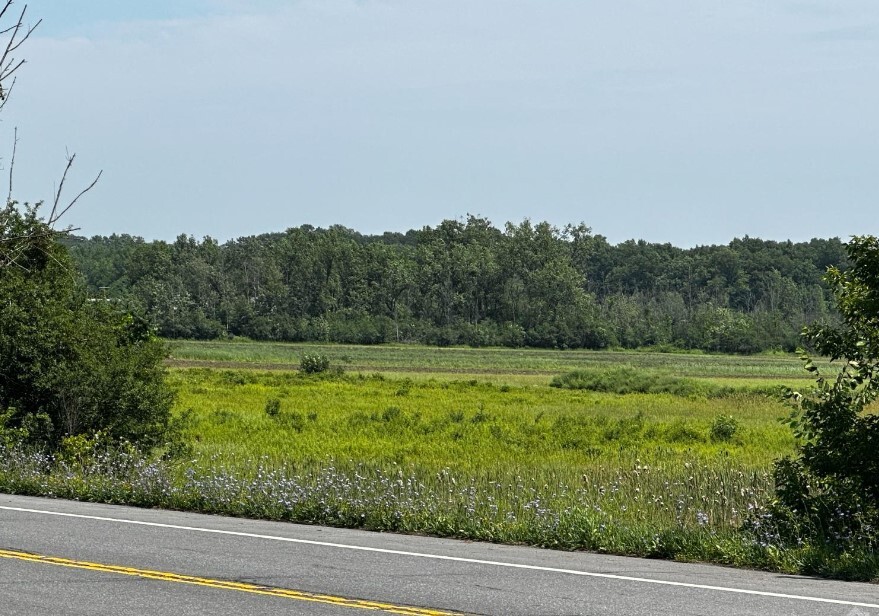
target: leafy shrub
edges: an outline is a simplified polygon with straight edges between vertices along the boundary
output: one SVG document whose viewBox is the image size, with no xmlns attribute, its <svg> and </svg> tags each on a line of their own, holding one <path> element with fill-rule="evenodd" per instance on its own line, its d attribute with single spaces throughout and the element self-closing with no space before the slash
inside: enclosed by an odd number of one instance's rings
<svg viewBox="0 0 879 616">
<path fill-rule="evenodd" d="M 399 419 L 402 414 L 402 410 L 398 407 L 394 406 L 390 406 L 385 409 L 380 415 L 381 421 L 388 423 Z"/>
<path fill-rule="evenodd" d="M 483 405 L 480 404 L 480 406 L 478 410 L 471 419 L 471 422 L 475 424 L 487 422 L 491 420 L 490 414 L 485 411 Z"/>
<path fill-rule="evenodd" d="M 560 388 L 622 394 L 640 393 L 653 394 L 667 394 L 684 397 L 703 396 L 710 398 L 721 398 L 739 395 L 778 397 L 782 389 L 776 386 L 753 388 L 737 388 L 717 385 L 695 379 L 678 377 L 650 370 L 625 365 L 612 368 L 593 368 L 575 371 L 554 377 L 549 386 Z"/>
<path fill-rule="evenodd" d="M 739 428 L 739 423 L 733 416 L 719 415 L 713 421 L 709 431 L 711 439 L 714 441 L 726 442 L 731 441 L 736 434 Z"/>
<path fill-rule="evenodd" d="M 520 348 L 524 346 L 526 341 L 526 333 L 523 327 L 517 324 L 511 322 L 504 325 L 499 334 L 500 340 L 500 344 L 506 347 L 516 348 Z"/>
<path fill-rule="evenodd" d="M 319 354 L 313 354 L 307 353 L 302 355 L 300 362 L 300 370 L 307 374 L 317 374 L 325 372 L 330 368 L 330 360 L 327 356 Z"/>
<path fill-rule="evenodd" d="M 645 427 L 645 417 L 643 411 L 639 410 L 634 416 L 620 418 L 603 428 L 601 435 L 604 440 L 609 442 L 613 441 L 632 442 L 637 441 L 644 431 Z"/>
<path fill-rule="evenodd" d="M 167 435 L 173 396 L 165 381 L 166 345 L 158 339 L 147 321 L 113 303 L 89 302 L 66 248 L 58 242 L 57 235 L 39 218 L 36 208 L 25 207 L 23 212 L 12 203 L 0 209 L 0 237 L 30 237 L 35 239 L 15 254 L 15 266 L 0 264 L 0 384 L 0 409 L 16 409 L 6 420 L 7 427 L 27 431 L 29 440 L 43 442 L 50 450 L 59 447 L 64 437 L 105 431 L 109 437 L 136 441 L 145 448 L 162 444 Z"/>
<path fill-rule="evenodd" d="M 665 432 L 664 436 L 664 440 L 671 443 L 682 443 L 687 444 L 700 442 L 704 440 L 703 434 L 695 428 L 682 421 L 678 421 L 669 426 Z"/>
<path fill-rule="evenodd" d="M 765 519 L 755 519 L 754 526 L 760 532 L 773 534 L 779 541 L 791 544 L 804 542 L 840 553 L 873 554 L 879 549 L 879 449 L 879 417 L 869 410 L 879 396 L 879 238 L 855 237 L 846 245 L 850 266 L 846 271 L 829 268 L 826 279 L 834 290 L 841 319 L 841 325 L 818 324 L 805 329 L 805 336 L 819 354 L 844 362 L 834 377 L 825 377 L 806 355 L 804 368 L 816 377 L 815 387 L 802 393 L 789 390 L 787 397 L 794 407 L 790 423 L 799 442 L 797 457 L 781 459 L 775 466 L 776 498 Z"/>
<path fill-rule="evenodd" d="M 280 414 L 279 416 L 282 425 L 297 432 L 302 432 L 305 426 L 305 419 L 302 414 L 295 412 Z"/>
<path fill-rule="evenodd" d="M 280 412 L 280 400 L 276 398 L 272 398 L 267 400 L 264 408 L 266 414 L 270 417 L 277 417 Z"/>
</svg>

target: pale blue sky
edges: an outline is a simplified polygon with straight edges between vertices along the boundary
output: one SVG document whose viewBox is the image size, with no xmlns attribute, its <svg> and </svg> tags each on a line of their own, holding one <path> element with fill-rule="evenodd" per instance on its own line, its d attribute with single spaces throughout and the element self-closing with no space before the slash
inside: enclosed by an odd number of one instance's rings
<svg viewBox="0 0 879 616">
<path fill-rule="evenodd" d="M 615 243 L 634 237 L 686 246 L 725 242 L 744 235 L 793 240 L 879 232 L 879 3 L 874 1 L 764 0 L 610 0 L 436 0 L 154 1 L 150 2 L 31 0 L 28 14 L 45 22 L 22 52 L 28 60 L 0 124 L 0 149 L 11 151 L 12 128 L 20 128 L 13 193 L 21 200 L 49 199 L 64 163 L 65 147 L 79 155 L 73 181 L 83 185 L 101 168 L 105 177 L 68 218 L 87 235 L 119 232 L 172 240 L 179 232 L 225 239 L 310 223 L 319 227 L 337 223 L 368 233 L 416 228 L 473 212 L 500 224 L 527 218 L 560 224 L 583 221 Z"/>
</svg>

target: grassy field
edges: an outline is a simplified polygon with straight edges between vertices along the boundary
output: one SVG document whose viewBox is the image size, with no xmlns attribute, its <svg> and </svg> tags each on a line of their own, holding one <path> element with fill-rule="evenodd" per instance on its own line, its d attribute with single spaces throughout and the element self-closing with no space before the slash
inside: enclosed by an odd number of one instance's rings
<svg viewBox="0 0 879 616">
<path fill-rule="evenodd" d="M 790 430 L 780 422 L 790 411 L 766 392 L 767 385 L 807 385 L 799 359 L 787 356 L 744 357 L 649 353 L 281 344 L 242 342 L 182 342 L 173 345 L 171 378 L 179 393 L 177 412 L 191 447 L 189 472 L 203 478 L 217 473 L 252 486 L 269 477 L 322 493 L 321 502 L 335 513 L 316 515 L 316 521 L 398 530 L 644 554 L 670 550 L 676 556 L 742 563 L 744 548 L 735 532 L 772 495 L 771 461 L 794 450 Z M 552 377 L 574 370 L 601 370 L 621 365 L 727 387 L 725 395 L 620 394 L 550 387 Z M 325 354 L 342 373 L 312 377 L 295 371 L 302 353 Z M 589 538 L 563 539 L 546 526 L 574 513 L 580 524 L 595 531 Z M 650 539 L 670 534 L 691 541 L 688 548 L 650 547 Z M 717 545 L 736 545 L 721 556 L 705 553 L 704 533 Z M 350 520 L 350 511 L 360 511 L 361 518 Z M 398 512 L 385 520 L 379 512 Z"/>
<path fill-rule="evenodd" d="M 172 361 L 178 365 L 200 362 L 210 362 L 221 367 L 245 367 L 296 370 L 303 353 L 314 353 L 328 356 L 333 364 L 352 372 L 379 372 L 416 378 L 430 378 L 436 375 L 471 375 L 495 382 L 519 382 L 546 383 L 545 377 L 585 368 L 626 364 L 640 368 L 663 371 L 679 376 L 722 380 L 741 384 L 770 382 L 795 384 L 809 380 L 798 358 L 790 355 L 732 356 L 727 355 L 675 354 L 649 352 L 568 350 L 440 348 L 408 345 L 380 345 L 376 346 L 300 344 L 242 341 L 174 341 L 171 346 Z"/>
<path fill-rule="evenodd" d="M 774 458 L 792 450 L 792 440 L 787 428 L 778 423 L 788 410 L 776 400 L 746 391 L 720 398 L 684 397 L 667 394 L 617 394 L 558 389 L 543 385 L 499 385 L 474 378 L 463 380 L 417 380 L 350 374 L 329 378 L 308 377 L 295 372 L 196 369 L 174 369 L 172 382 L 179 391 L 179 412 L 188 409 L 188 430 L 201 457 L 224 458 L 263 457 L 275 462 L 309 463 L 330 457 L 351 459 L 370 464 L 391 463 L 455 469 L 467 473 L 486 468 L 563 470 L 618 463 L 627 458 L 668 465 L 686 458 L 708 461 L 723 457 L 750 468 L 766 467 Z M 712 437 L 712 426 L 718 417 L 732 417 L 738 426 L 726 441 Z"/>
<path fill-rule="evenodd" d="M 171 359 L 179 364 L 209 362 L 208 367 L 173 368 L 172 381 L 179 393 L 178 411 L 189 409 L 190 427 L 198 452 L 212 456 L 263 456 L 275 461 L 313 461 L 330 457 L 348 457 L 370 463 L 424 464 L 434 468 L 453 467 L 469 472 L 475 468 L 514 464 L 521 468 L 590 465 L 632 454 L 639 459 L 670 462 L 686 457 L 708 460 L 721 456 L 752 468 L 762 467 L 792 449 L 789 430 L 778 422 L 789 410 L 773 397 L 751 392 L 772 385 L 808 386 L 809 379 L 796 356 L 745 357 L 649 353 L 331 345 L 304 345 L 244 342 L 175 342 Z M 659 394 L 620 395 L 549 387 L 553 376 L 576 370 L 621 366 L 733 388 L 733 393 L 716 398 Z M 302 353 L 324 354 L 345 373 L 331 378 L 312 378 L 295 371 Z M 733 417 L 739 428 L 726 442 L 711 437 L 711 425 L 719 417 Z M 266 405 L 274 398 L 279 406 L 267 414 Z"/>
<path fill-rule="evenodd" d="M 562 548 L 714 562 L 872 580 L 877 562 L 861 568 L 861 559 L 827 560 L 810 545 L 782 546 L 764 524 L 766 503 L 773 498 L 772 461 L 795 450 L 790 430 L 780 422 L 790 411 L 771 390 L 779 385 L 809 386 L 798 358 L 786 356 L 741 357 L 675 354 L 251 343 L 239 342 L 174 342 L 169 379 L 179 394 L 175 413 L 182 436 L 176 458 L 165 460 L 75 451 L 52 462 L 11 451 L 0 457 L 0 489 L 246 516 Z M 664 393 L 617 393 L 550 385 L 554 377 L 575 371 L 611 377 L 650 375 L 644 382 L 669 389 Z M 296 370 L 303 353 L 327 355 L 337 370 L 310 376 Z M 579 387 L 590 377 L 557 381 Z"/>
</svg>

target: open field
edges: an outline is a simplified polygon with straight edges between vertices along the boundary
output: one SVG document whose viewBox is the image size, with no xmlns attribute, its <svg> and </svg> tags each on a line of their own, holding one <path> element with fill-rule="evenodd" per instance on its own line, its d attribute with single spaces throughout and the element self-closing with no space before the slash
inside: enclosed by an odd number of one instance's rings
<svg viewBox="0 0 879 616">
<path fill-rule="evenodd" d="M 638 353 L 217 342 L 178 342 L 173 345 L 171 379 L 179 393 L 177 409 L 190 450 L 189 480 L 222 492 L 230 485 L 259 502 L 291 485 L 323 504 L 305 514 L 269 498 L 257 515 L 365 527 L 644 554 L 661 554 L 735 562 L 755 561 L 736 531 L 772 495 L 771 461 L 793 451 L 793 437 L 780 421 L 790 410 L 765 392 L 768 385 L 807 385 L 799 359 L 787 356 L 747 357 Z M 720 397 L 661 394 L 619 394 L 549 387 L 552 377 L 572 370 L 609 368 L 622 364 L 657 373 L 684 377 L 736 389 Z M 308 377 L 295 371 L 302 353 L 327 355 L 343 373 Z M 721 418 L 733 427 L 729 433 L 716 430 Z M 560 536 L 558 526 L 574 525 Z M 712 555 L 719 545 L 734 546 Z M 210 506 L 226 512 L 228 504 Z M 232 510 L 248 514 L 247 506 Z"/>
<path fill-rule="evenodd" d="M 542 468 L 565 469 L 617 463 L 621 457 L 669 464 L 687 457 L 708 461 L 721 456 L 753 468 L 764 467 L 774 458 L 790 451 L 793 443 L 787 428 L 778 423 L 789 412 L 781 403 L 766 396 L 744 392 L 716 399 L 658 394 L 621 395 L 537 386 L 496 385 L 478 380 L 412 380 L 360 374 L 318 379 L 294 373 L 233 370 L 177 369 L 171 375 L 179 392 L 178 409 L 188 409 L 189 427 L 197 452 L 203 456 L 235 459 L 264 457 L 276 462 L 312 462 L 331 458 L 349 458 L 363 463 L 416 465 L 472 472 L 485 468 L 528 469 Z M 727 441 L 711 439 L 711 424 L 718 416 L 733 417 L 739 427 Z M 277 409 L 266 412 L 271 400 L 277 400 Z"/>
<path fill-rule="evenodd" d="M 773 497 L 772 462 L 794 450 L 793 436 L 781 421 L 790 411 L 770 390 L 778 385 L 809 386 L 797 357 L 757 357 L 410 347 L 302 345 L 232 342 L 174 343 L 170 381 L 179 394 L 175 412 L 180 430 L 177 455 L 171 462 L 76 451 L 61 459 L 61 471 L 47 469 L 44 459 L 21 458 L 0 466 L 0 489 L 312 523 L 713 562 L 868 579 L 875 575 L 870 567 L 828 565 L 809 548 L 778 549 L 775 538 L 761 529 L 764 506 Z M 623 364 L 644 373 L 698 383 L 689 393 L 619 393 L 550 387 L 552 377 L 574 370 L 611 370 Z M 308 376 L 296 370 L 302 353 L 324 354 L 344 370 Z"/>
<path fill-rule="evenodd" d="M 441 348 L 410 345 L 373 345 L 299 344 L 244 341 L 174 341 L 171 345 L 172 363 L 194 366 L 196 362 L 212 362 L 215 367 L 245 367 L 295 370 L 298 366 L 301 355 L 307 353 L 327 355 L 334 364 L 354 372 L 375 372 L 404 374 L 411 378 L 448 374 L 514 378 L 524 376 L 546 377 L 584 368 L 627 364 L 635 367 L 662 371 L 679 376 L 701 378 L 786 383 L 795 384 L 809 380 L 798 357 L 790 355 L 770 355 L 744 356 L 618 351 L 515 349 L 496 348 L 478 349 L 457 347 Z"/>
<path fill-rule="evenodd" d="M 186 411 L 187 427 L 199 456 L 215 459 L 263 458 L 276 463 L 313 463 L 332 458 L 382 465 L 390 463 L 438 469 L 447 468 L 469 473 L 491 469 L 517 471 L 551 469 L 556 472 L 621 463 L 623 459 L 670 465 L 685 459 L 709 462 L 720 457 L 750 469 L 764 469 L 776 458 L 793 450 L 791 432 L 779 422 L 790 412 L 779 400 L 765 394 L 766 383 L 805 385 L 799 360 L 791 357 L 746 357 L 634 353 L 445 349 L 406 347 L 184 342 L 174 344 L 173 359 L 218 361 L 214 368 L 173 368 L 172 381 L 179 393 L 178 412 Z M 622 364 L 663 374 L 682 376 L 735 388 L 732 393 L 716 398 L 662 394 L 618 394 L 550 387 L 551 375 L 584 367 L 606 367 Z M 347 362 L 365 369 L 332 376 L 310 377 L 292 370 L 304 352 L 325 354 L 338 366 Z M 712 436 L 712 426 L 718 417 L 732 417 L 736 432 L 722 440 Z M 259 370 L 267 362 L 290 366 L 288 370 Z M 548 374 L 522 374 L 530 369 Z M 225 361 L 240 368 L 227 370 Z M 396 372 L 403 365 L 411 372 Z"/>
</svg>

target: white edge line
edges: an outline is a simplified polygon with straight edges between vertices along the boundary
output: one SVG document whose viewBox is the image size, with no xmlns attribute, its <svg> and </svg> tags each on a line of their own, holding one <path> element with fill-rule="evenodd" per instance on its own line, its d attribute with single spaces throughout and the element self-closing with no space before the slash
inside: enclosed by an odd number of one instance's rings
<svg viewBox="0 0 879 616">
<path fill-rule="evenodd" d="M 344 544 L 236 531 L 177 525 L 126 519 L 6 506 L 0 505 L 1 510 L 48 515 L 186 531 L 209 533 L 350 550 L 440 560 L 509 568 L 539 571 L 605 579 L 652 584 L 785 599 L 879 609 L 879 604 L 875 604 L 771 592 L 638 577 L 516 563 L 468 558 Z"/>
</svg>

